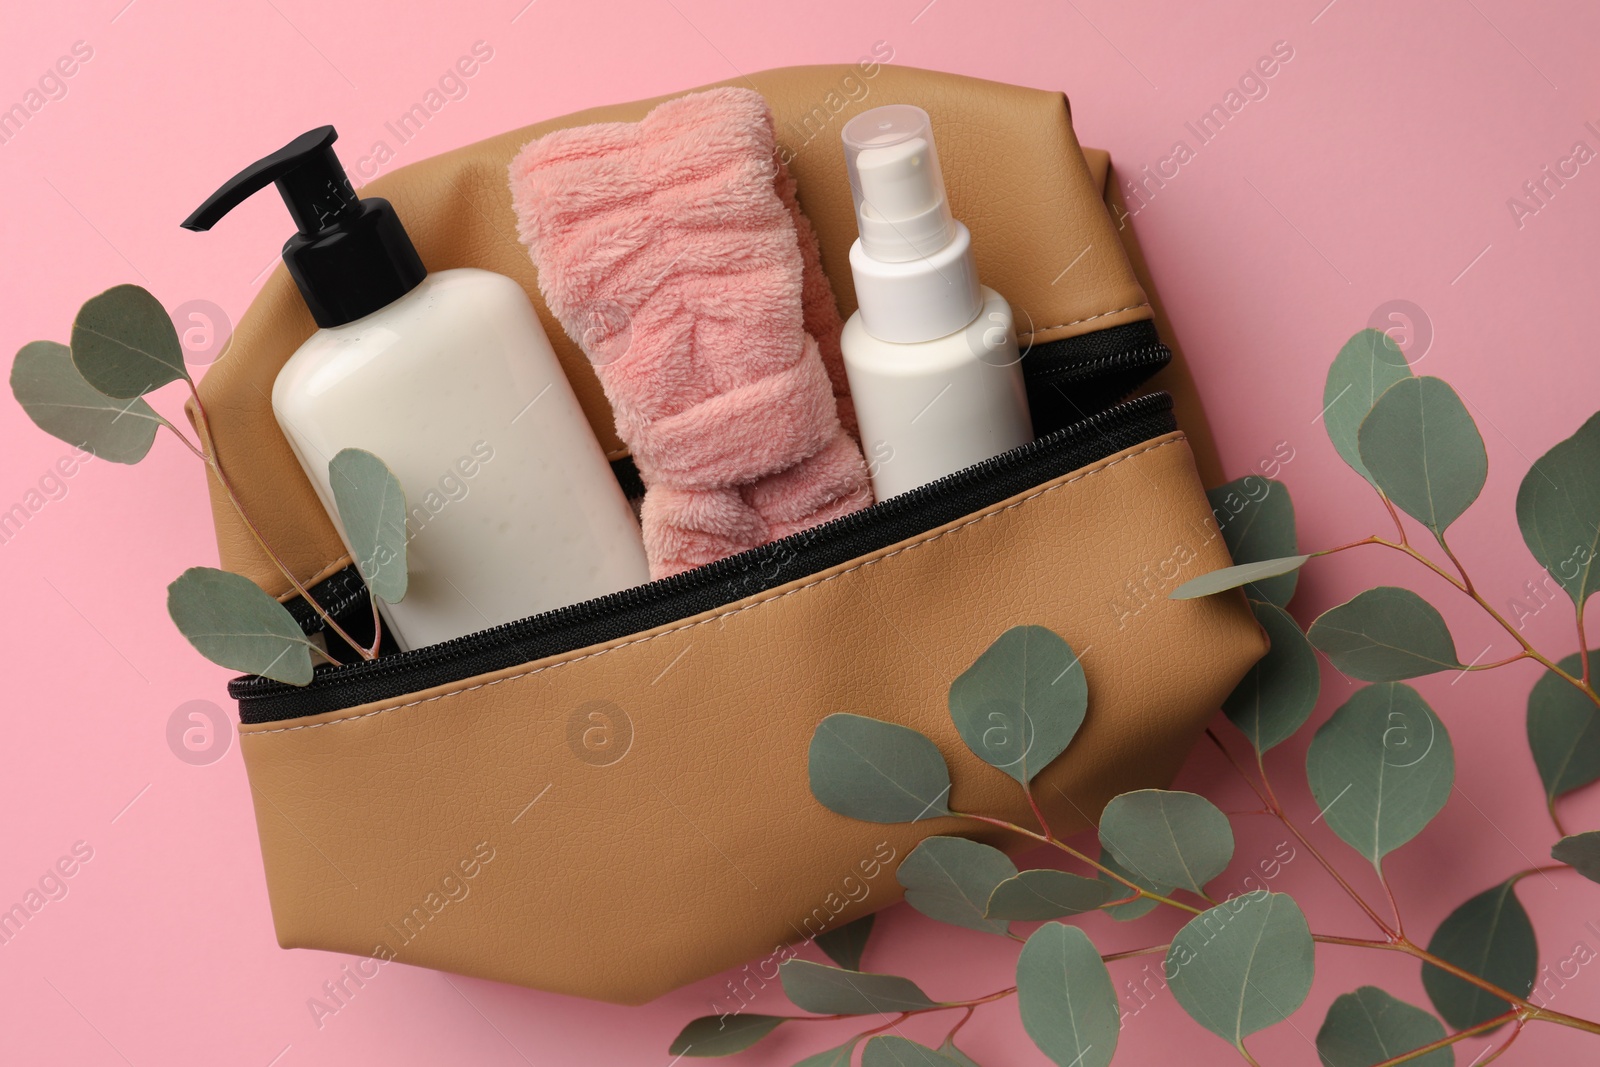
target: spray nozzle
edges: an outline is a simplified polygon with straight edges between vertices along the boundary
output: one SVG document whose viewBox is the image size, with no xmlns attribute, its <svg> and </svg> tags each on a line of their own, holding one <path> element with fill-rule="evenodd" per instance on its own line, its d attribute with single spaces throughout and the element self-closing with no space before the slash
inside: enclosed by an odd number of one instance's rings
<svg viewBox="0 0 1600 1067">
<path fill-rule="evenodd" d="M 221 187 L 181 224 L 186 230 L 207 231 L 226 214 L 267 185 L 275 184 L 299 230 L 284 246 L 283 259 L 320 327 L 342 325 L 382 308 L 413 289 L 427 273 L 393 207 L 383 198 L 359 199 L 332 147 L 338 135 L 331 124 L 305 133 L 282 148 L 246 167 Z"/>
<path fill-rule="evenodd" d="M 947 246 L 956 236 L 955 224 L 948 205 L 928 113 L 915 105 L 897 104 L 872 108 L 849 121 L 841 131 L 863 252 L 879 262 L 905 262 L 930 256 Z"/>
</svg>

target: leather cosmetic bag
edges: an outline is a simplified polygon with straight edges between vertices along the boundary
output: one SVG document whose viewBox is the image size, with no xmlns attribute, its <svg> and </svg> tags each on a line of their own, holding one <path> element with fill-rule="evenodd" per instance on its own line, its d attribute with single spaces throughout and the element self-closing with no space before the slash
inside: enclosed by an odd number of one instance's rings
<svg viewBox="0 0 1600 1067">
<path fill-rule="evenodd" d="M 1015 307 L 1038 440 L 917 491 L 708 567 L 445 643 L 319 669 L 307 688 L 246 677 L 231 683 L 279 943 L 367 955 L 608 1001 L 636 1004 L 898 901 L 897 861 L 928 834 L 971 834 L 973 824 L 945 819 L 893 826 L 855 822 L 823 808 L 809 793 L 806 752 L 816 723 L 832 712 L 856 712 L 908 725 L 935 739 L 951 767 L 953 808 L 1030 819 L 1014 782 L 967 751 L 946 711 L 949 683 L 1009 626 L 1038 623 L 1062 634 L 1080 654 L 1091 694 L 1087 720 L 1071 749 L 1035 779 L 1039 802 L 1059 833 L 1090 827 L 1113 794 L 1167 784 L 1221 701 L 1265 649 L 1265 639 L 1240 596 L 1172 602 L 1165 595 L 1182 580 L 1229 563 L 1184 431 L 1203 426 L 1186 374 L 1161 339 L 1141 261 L 1108 186 L 1106 154 L 1079 149 L 1062 94 L 868 62 L 767 71 L 741 80 L 766 96 L 844 314 L 855 308 L 847 253 L 856 231 L 837 130 L 855 112 L 884 103 L 915 102 L 933 115 L 953 211 L 971 227 L 981 277 Z M 200 383 L 217 452 L 265 535 L 323 604 L 354 625 L 370 613 L 357 575 L 273 418 L 268 400 L 276 372 L 315 327 L 291 281 L 278 269 L 238 325 L 229 350 Z M 473 266 L 504 273 L 524 285 L 620 478 L 630 471 L 593 370 L 543 306 L 527 251 L 517 241 L 505 167 L 525 142 L 560 126 L 642 118 L 654 100 L 596 109 L 522 129 L 382 175 L 362 190 L 393 201 L 429 270 Z M 293 594 L 212 485 L 221 563 L 290 602 Z"/>
</svg>

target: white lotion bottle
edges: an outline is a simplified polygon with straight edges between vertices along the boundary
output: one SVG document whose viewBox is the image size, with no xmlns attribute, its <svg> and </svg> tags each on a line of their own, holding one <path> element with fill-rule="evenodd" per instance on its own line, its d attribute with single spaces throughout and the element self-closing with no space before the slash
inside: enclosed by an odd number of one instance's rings
<svg viewBox="0 0 1600 1067">
<path fill-rule="evenodd" d="M 292 355 L 277 376 L 272 393 L 273 414 L 349 550 L 329 480 L 329 461 L 345 447 L 369 450 L 392 470 L 406 493 L 408 586 L 400 603 L 380 604 L 390 632 L 403 649 L 426 646 L 650 581 L 639 526 L 524 291 L 513 279 L 469 267 L 427 274 L 391 206 L 383 199 L 358 199 L 332 152 L 333 127 L 312 131 L 236 176 L 184 223 L 190 229 L 207 229 L 248 195 L 275 182 L 301 231 L 285 245 L 284 259 L 321 328 Z"/>
<path fill-rule="evenodd" d="M 848 319 L 841 338 L 844 361 L 877 499 L 892 497 L 1029 442 L 1033 437 L 1012 312 L 1005 298 L 978 283 L 969 230 L 950 214 L 928 114 L 918 106 L 898 104 L 873 108 L 853 118 L 841 130 L 860 234 L 849 253 L 859 310 Z"/>
</svg>

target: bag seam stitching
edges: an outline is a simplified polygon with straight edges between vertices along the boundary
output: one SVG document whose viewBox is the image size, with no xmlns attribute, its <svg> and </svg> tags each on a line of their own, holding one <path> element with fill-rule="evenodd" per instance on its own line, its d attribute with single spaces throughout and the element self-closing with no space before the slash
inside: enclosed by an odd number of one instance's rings
<svg viewBox="0 0 1600 1067">
<path fill-rule="evenodd" d="M 634 638 L 584 655 L 412 701 L 383 707 L 342 718 L 295 726 L 243 732 L 242 737 L 262 736 L 337 725 L 437 701 L 524 678 L 690 629 L 720 621 L 845 576 L 937 541 L 949 535 L 1005 513 L 1033 500 L 1108 470 L 1119 464 L 1153 451 L 1186 441 L 1186 436 L 1179 430 L 1171 438 L 1086 470 L 1003 505 L 997 505 L 954 526 L 923 537 L 888 553 L 870 558 L 838 572 L 808 581 L 784 592 L 768 595 L 744 605 L 692 622 L 687 622 L 645 637 Z"/>
<path fill-rule="evenodd" d="M 1151 307 L 1148 302 L 1142 302 L 1133 305 L 1100 313 L 1061 324 L 1035 328 L 1029 332 L 1029 336 L 1042 332 L 1069 327 L 1112 315 L 1134 310 L 1142 309 Z"/>
</svg>

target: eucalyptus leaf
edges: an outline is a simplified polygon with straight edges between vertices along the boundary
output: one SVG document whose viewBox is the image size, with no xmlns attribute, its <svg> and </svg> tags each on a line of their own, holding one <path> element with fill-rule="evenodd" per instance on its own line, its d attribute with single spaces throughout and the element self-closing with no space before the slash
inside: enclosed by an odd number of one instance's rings
<svg viewBox="0 0 1600 1067">
<path fill-rule="evenodd" d="M 674 1056 L 711 1057 L 729 1055 L 751 1047 L 785 1021 L 785 1017 L 750 1013 L 728 1016 L 705 1016 L 694 1019 L 686 1025 L 669 1047 L 669 1054 Z"/>
<path fill-rule="evenodd" d="M 870 822 L 891 823 L 913 822 L 948 815 L 946 804 L 951 785 L 943 756 L 929 738 L 904 726 L 852 714 L 838 713 L 826 717 L 816 728 L 809 750 L 809 775 L 811 791 L 818 801 L 837 813 Z"/>
<path fill-rule="evenodd" d="M 1296 622 L 1283 608 L 1271 603 L 1251 602 L 1252 610 L 1271 641 L 1267 654 L 1254 665 L 1223 703 L 1223 709 L 1230 721 L 1247 736 L 1258 753 L 1264 753 L 1291 736 L 1308 720 L 1320 694 L 1320 672 L 1314 651 Z"/>
<path fill-rule="evenodd" d="M 1596 568 L 1596 558 L 1600 553 L 1600 412 L 1590 417 L 1576 433 L 1556 445 L 1536 461 L 1520 484 L 1516 502 L 1516 514 L 1523 538 L 1537 561 L 1581 608 L 1600 583 L 1600 572 Z"/>
<path fill-rule="evenodd" d="M 1530 919 L 1514 892 L 1514 878 L 1477 895 L 1453 911 L 1438 928 L 1428 946 L 1428 952 L 1513 994 L 1525 997 L 1532 991 L 1537 975 L 1538 959 L 1536 939 Z M 1505 1012 L 1507 1004 L 1479 987 L 1425 962 L 1422 975 L 1425 990 L 1444 1021 L 1456 1030 L 1474 1026 Z"/>
<path fill-rule="evenodd" d="M 799 959 L 789 959 L 780 964 L 780 979 L 786 995 L 799 1008 L 814 1013 L 828 1015 L 886 1014 L 920 1010 L 933 1006 L 934 1002 L 908 979 L 898 976 L 846 970 Z"/>
<path fill-rule="evenodd" d="M 1037 921 L 1055 919 L 1094 911 L 1110 901 L 1128 896 L 1127 887 L 1058 870 L 1045 868 L 1022 871 L 997 885 L 990 895 L 985 913 L 988 918 L 1010 921 Z"/>
<path fill-rule="evenodd" d="M 1098 862 L 1107 869 L 1113 871 L 1149 892 L 1162 896 L 1170 896 L 1174 887 L 1149 880 L 1123 867 L 1109 850 L 1103 848 Z M 1131 921 L 1144 916 L 1159 906 L 1159 901 L 1146 897 L 1108 907 L 1105 912 L 1115 920 L 1121 922 Z M 1132 894 L 1132 890 L 1122 883 L 1101 872 L 1097 878 L 1106 884 L 1110 892 L 1107 900 L 1123 900 Z"/>
<path fill-rule="evenodd" d="M 897 1035 L 878 1035 L 869 1039 L 863 1048 L 861 1067 L 952 1067 L 952 1062 L 940 1053 L 926 1046 Z"/>
<path fill-rule="evenodd" d="M 1016 971 L 1018 1004 L 1023 1026 L 1039 1050 L 1060 1067 L 1106 1067 L 1111 1063 L 1119 1038 L 1120 1010 L 1111 978 L 1098 950 L 1080 928 L 1049 922 L 1030 935 L 1018 958 Z"/>
<path fill-rule="evenodd" d="M 1591 831 L 1563 838 L 1552 849 L 1551 856 L 1559 862 L 1568 864 L 1584 877 L 1595 882 L 1600 882 L 1600 831 Z"/>
<path fill-rule="evenodd" d="M 1237 588 L 1296 571 L 1312 557 L 1309 553 L 1256 562 L 1240 564 L 1206 573 L 1181 584 L 1169 594 L 1169 599 L 1180 600 L 1194 599 Z"/>
<path fill-rule="evenodd" d="M 915 909 L 931 918 L 957 926 L 1000 935 L 1007 934 L 1007 923 L 1002 920 L 985 918 L 987 904 L 996 886 L 1017 874 L 1017 868 L 1003 852 L 982 843 L 959 837 L 935 836 L 923 839 L 901 863 L 897 871 L 897 879 L 906 890 L 905 899 Z"/>
<path fill-rule="evenodd" d="M 1399 683 L 1382 683 L 1361 688 L 1318 729 L 1307 752 L 1307 776 L 1323 820 L 1343 840 L 1377 868 L 1387 854 L 1415 837 L 1441 811 L 1453 788 L 1455 764 L 1452 744 L 1446 727 L 1413 687 Z"/>
<path fill-rule="evenodd" d="M 852 1038 L 843 1045 L 814 1054 L 796 1063 L 793 1067 L 850 1067 L 852 1056 L 859 1038 Z"/>
<path fill-rule="evenodd" d="M 953 1040 L 947 1037 L 946 1041 L 941 1045 L 938 1051 L 958 1067 L 979 1067 L 981 1066 L 953 1044 Z"/>
<path fill-rule="evenodd" d="M 371 592 L 389 604 L 400 602 L 404 596 L 408 585 L 406 507 L 404 491 L 395 475 L 379 457 L 363 449 L 347 448 L 337 453 L 329 463 L 328 474 L 339 516 L 361 574 Z"/>
<path fill-rule="evenodd" d="M 179 630 L 204 657 L 222 666 L 294 685 L 306 685 L 313 679 L 312 646 L 288 610 L 248 578 L 215 568 L 196 567 L 188 569 L 168 586 L 168 612 Z"/>
<path fill-rule="evenodd" d="M 839 966 L 851 970 L 860 970 L 862 957 L 875 922 L 875 915 L 869 914 L 844 925 L 820 933 L 814 939 L 818 947 Z"/>
<path fill-rule="evenodd" d="M 1442 1039 L 1446 1036 L 1445 1028 L 1431 1013 L 1400 1000 L 1374 986 L 1364 986 L 1351 993 L 1343 994 L 1333 1002 L 1317 1035 L 1316 1044 L 1322 1063 L 1328 1067 L 1372 1067 Z M 1408 1061 L 1414 1067 L 1453 1067 L 1455 1060 L 1453 1049 L 1447 1046 Z"/>
<path fill-rule="evenodd" d="M 1452 387 L 1436 377 L 1414 377 L 1401 380 L 1380 396 L 1358 432 L 1362 460 L 1375 484 L 1398 507 L 1424 524 L 1438 537 L 1478 498 L 1487 478 L 1487 457 L 1482 439 L 1472 417 Z"/>
<path fill-rule="evenodd" d="M 34 341 L 22 347 L 16 355 L 9 380 L 16 400 L 40 429 L 97 457 L 124 464 L 138 463 L 148 453 L 163 420 L 143 399 L 117 400 L 98 392 L 83 379 L 72 362 L 68 347 L 52 341 Z"/>
<path fill-rule="evenodd" d="M 1373 329 L 1365 329 L 1352 336 L 1341 349 L 1330 367 L 1323 396 L 1325 428 L 1339 455 L 1358 473 L 1370 482 L 1374 479 L 1361 459 L 1358 438 L 1360 427 L 1379 398 L 1396 383 L 1413 375 L 1402 351 L 1386 333 Z"/>
<path fill-rule="evenodd" d="M 1233 857 L 1234 839 L 1227 817 L 1208 800 L 1189 792 L 1148 789 L 1118 795 L 1107 804 L 1100 819 L 1099 836 L 1103 847 L 1125 868 L 1155 883 L 1175 886 L 1203 894 L 1206 883 L 1224 871 Z"/>
<path fill-rule="evenodd" d="M 1545 671 L 1533 686 L 1528 699 L 1527 730 L 1529 744 L 1548 799 L 1552 800 L 1600 778 L 1600 709 L 1581 692 L 1553 672 Z M 1570 675 L 1581 676 L 1582 667 L 1579 655 L 1573 654 L 1560 661 L 1558 666 Z M 1600 650 L 1591 650 L 1588 655 L 1592 676 L 1600 678 Z"/>
<path fill-rule="evenodd" d="M 90 386 L 109 397 L 125 400 L 140 397 L 172 381 L 188 378 L 181 343 L 168 313 L 154 296 L 140 286 L 123 284 L 109 289 L 81 305 L 71 331 L 71 356 L 79 372 Z"/>
<path fill-rule="evenodd" d="M 1449 630 L 1438 610 L 1409 589 L 1385 586 L 1365 591 L 1354 598 L 1323 613 L 1313 623 L 1307 635 L 1312 644 L 1326 654 L 1337 669 L 1353 678 L 1375 682 L 1396 681 L 1461 667 Z"/>
<path fill-rule="evenodd" d="M 1088 690 L 1082 666 L 1068 643 L 1050 630 L 1037 626 L 1017 626 L 1006 631 L 950 686 L 948 707 L 960 735 L 976 755 L 1024 784 L 1064 751 L 1082 724 L 1087 710 Z"/>
<path fill-rule="evenodd" d="M 1237 565 L 1293 556 L 1298 548 L 1293 505 L 1287 486 L 1281 482 L 1256 475 L 1249 475 L 1207 491 L 1208 498 L 1231 557 Z M 1284 608 L 1292 598 L 1298 581 L 1298 571 L 1289 572 L 1251 583 L 1245 593 L 1253 600 L 1266 601 Z"/>
<path fill-rule="evenodd" d="M 1248 1036 L 1289 1017 L 1306 1000 L 1314 975 L 1314 944 L 1301 908 L 1288 895 L 1260 890 L 1228 900 L 1195 917 L 1175 935 L 1166 957 L 1165 974 L 1181 1007 L 1201 1025 L 1237 1047 Z"/>
</svg>

